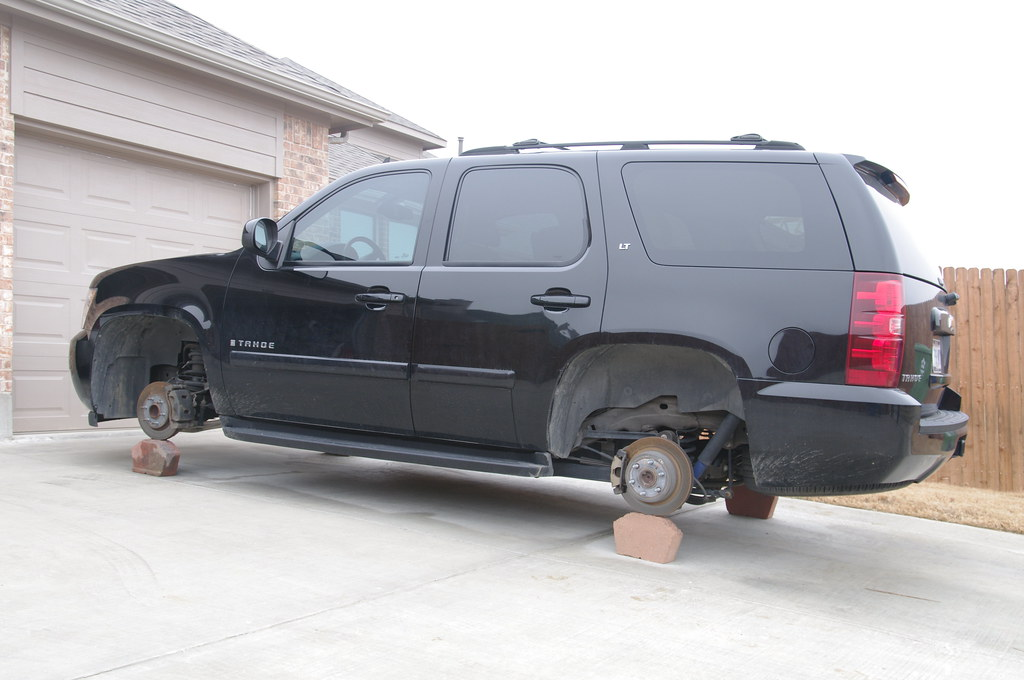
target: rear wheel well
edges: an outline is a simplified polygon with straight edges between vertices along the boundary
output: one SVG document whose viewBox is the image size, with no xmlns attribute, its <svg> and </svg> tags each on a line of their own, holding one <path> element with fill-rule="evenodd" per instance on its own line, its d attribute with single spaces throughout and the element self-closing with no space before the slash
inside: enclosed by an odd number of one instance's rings
<svg viewBox="0 0 1024 680">
<path fill-rule="evenodd" d="M 630 344 L 605 346 L 588 350 L 575 357 L 563 372 L 555 391 L 548 426 L 549 451 L 557 457 L 565 457 L 586 438 L 586 430 L 594 415 L 610 409 L 634 409 L 642 426 L 647 418 L 644 413 L 658 398 L 671 397 L 671 413 L 651 414 L 650 419 L 672 420 L 682 414 L 690 414 L 731 412 L 743 418 L 742 401 L 734 372 L 723 360 L 706 351 L 676 346 Z M 663 424 L 652 420 L 648 425 L 654 426 Z"/>
<path fill-rule="evenodd" d="M 109 318 L 102 323 L 93 340 L 94 348 L 91 383 L 93 405 L 99 421 L 136 417 L 137 398 L 150 382 L 171 379 L 177 372 L 184 343 L 198 343 L 198 339 L 193 329 L 183 321 L 158 315 L 134 314 Z"/>
</svg>

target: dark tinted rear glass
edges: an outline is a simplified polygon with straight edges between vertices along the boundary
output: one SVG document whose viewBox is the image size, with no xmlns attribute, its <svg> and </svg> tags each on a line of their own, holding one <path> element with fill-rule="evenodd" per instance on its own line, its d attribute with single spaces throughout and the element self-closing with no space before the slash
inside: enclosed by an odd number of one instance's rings
<svg viewBox="0 0 1024 680">
<path fill-rule="evenodd" d="M 848 245 L 833 199 L 818 166 L 807 164 L 679 162 L 637 162 L 624 165 L 622 173 L 629 202 L 649 258 L 657 264 L 728 267 L 827 269 L 852 269 Z"/>
<path fill-rule="evenodd" d="M 475 169 L 468 171 L 461 181 L 451 230 L 446 261 L 451 264 L 552 265 L 570 264 L 580 258 L 590 240 L 584 193 L 579 177 L 563 168 L 538 166 L 511 167 Z"/>
</svg>

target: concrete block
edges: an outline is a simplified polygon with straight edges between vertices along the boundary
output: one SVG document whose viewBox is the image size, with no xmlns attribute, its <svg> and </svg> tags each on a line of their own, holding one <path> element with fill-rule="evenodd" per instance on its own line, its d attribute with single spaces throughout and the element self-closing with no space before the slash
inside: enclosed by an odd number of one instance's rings
<svg viewBox="0 0 1024 680">
<path fill-rule="evenodd" d="M 139 442 L 131 448 L 131 452 L 133 464 L 132 468 L 133 472 L 159 476 L 172 476 L 177 473 L 180 454 L 178 447 L 169 441 L 147 439 Z"/>
<path fill-rule="evenodd" d="M 777 496 L 766 495 L 751 490 L 744 486 L 733 486 L 733 498 L 726 499 L 726 506 L 729 514 L 766 520 L 772 517 L 778 500 Z"/>
<path fill-rule="evenodd" d="M 684 533 L 669 518 L 635 513 L 630 513 L 618 519 L 613 524 L 616 552 L 621 555 L 664 564 L 675 560 Z"/>
</svg>

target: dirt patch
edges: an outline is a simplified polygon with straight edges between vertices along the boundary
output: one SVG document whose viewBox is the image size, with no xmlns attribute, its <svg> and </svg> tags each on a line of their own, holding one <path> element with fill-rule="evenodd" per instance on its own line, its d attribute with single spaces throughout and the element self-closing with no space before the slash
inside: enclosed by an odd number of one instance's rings
<svg viewBox="0 0 1024 680">
<path fill-rule="evenodd" d="M 1024 493 L 983 490 L 937 483 L 921 483 L 900 490 L 884 493 L 852 496 L 818 497 L 809 499 L 817 502 L 905 515 L 1002 531 L 1024 534 Z"/>
</svg>

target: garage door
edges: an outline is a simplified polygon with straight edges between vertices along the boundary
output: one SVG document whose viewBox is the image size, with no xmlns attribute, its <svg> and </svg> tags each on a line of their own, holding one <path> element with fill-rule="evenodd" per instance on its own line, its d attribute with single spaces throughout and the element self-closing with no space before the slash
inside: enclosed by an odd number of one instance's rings
<svg viewBox="0 0 1024 680">
<path fill-rule="evenodd" d="M 222 252 L 238 248 L 242 223 L 254 215 L 254 186 L 161 166 L 19 135 L 16 147 L 14 233 L 14 430 L 19 433 L 87 429 L 86 410 L 75 395 L 68 370 L 67 350 L 70 339 L 80 328 L 88 285 L 97 272 L 127 263 L 206 252 Z"/>
</svg>

